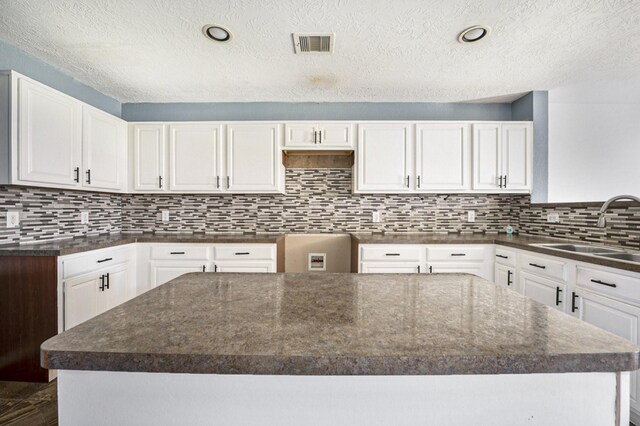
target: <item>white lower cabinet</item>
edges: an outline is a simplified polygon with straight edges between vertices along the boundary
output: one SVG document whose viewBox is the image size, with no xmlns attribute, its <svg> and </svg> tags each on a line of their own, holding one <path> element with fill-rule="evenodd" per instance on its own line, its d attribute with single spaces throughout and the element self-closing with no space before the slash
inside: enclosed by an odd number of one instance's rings
<svg viewBox="0 0 640 426">
<path fill-rule="evenodd" d="M 516 273 L 515 267 L 498 264 L 496 262 L 494 275 L 495 279 L 495 283 L 512 289 L 516 291 L 515 271 Z"/>
<path fill-rule="evenodd" d="M 628 340 L 637 345 L 638 343 L 638 325 L 640 317 L 640 307 L 617 301 L 607 297 L 601 296 L 586 290 L 576 289 L 575 294 L 577 299 L 576 310 L 580 319 Z M 631 372 L 631 406 L 637 410 L 640 409 L 640 405 L 638 399 L 639 392 L 638 385 L 638 371 Z"/>
<path fill-rule="evenodd" d="M 362 264 L 361 269 L 361 273 L 422 273 L 423 271 L 419 264 L 415 263 L 414 264 L 396 263 L 387 262 L 381 263 L 374 263 L 368 262 Z"/>
<path fill-rule="evenodd" d="M 126 301 L 133 296 L 131 292 L 132 284 L 130 278 L 130 271 L 128 262 L 94 272 L 69 279 L 64 282 L 64 330 L 69 329 Z"/>
<path fill-rule="evenodd" d="M 523 295 L 546 305 L 565 312 L 565 296 L 567 292 L 567 283 L 556 281 L 526 272 L 520 272 L 520 288 Z"/>
<path fill-rule="evenodd" d="M 487 245 L 440 244 L 434 245 L 385 244 L 362 244 L 359 248 L 359 272 L 364 273 L 466 273 L 476 275 L 489 280 L 493 280 L 493 245 Z"/>
<path fill-rule="evenodd" d="M 242 261 L 240 262 L 224 261 L 222 262 L 216 262 L 214 266 L 214 272 L 219 272 L 223 273 L 227 272 L 248 273 L 268 273 L 275 272 L 275 266 L 273 262 L 260 262 Z"/>
<path fill-rule="evenodd" d="M 198 272 L 206 272 L 211 271 L 211 267 L 208 268 L 208 263 L 200 261 L 151 261 L 149 264 L 151 288 L 156 287 L 187 273 Z"/>
</svg>

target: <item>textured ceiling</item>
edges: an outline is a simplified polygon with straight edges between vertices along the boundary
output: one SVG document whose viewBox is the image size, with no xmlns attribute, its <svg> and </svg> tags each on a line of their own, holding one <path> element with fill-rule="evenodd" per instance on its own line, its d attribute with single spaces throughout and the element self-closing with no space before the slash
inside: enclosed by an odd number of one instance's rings
<svg viewBox="0 0 640 426">
<path fill-rule="evenodd" d="M 0 38 L 51 64 L 92 87 L 123 102 L 197 102 L 304 101 L 319 102 L 362 101 L 457 102 L 484 99 L 508 100 L 525 91 L 614 84 L 626 93 L 640 94 L 640 0 L 228 0 L 109 0 L 26 0 L 14 1 L 0 0 Z M 336 32 L 336 46 L 334 55 L 298 56 L 293 53 L 291 32 Z M 492 36 L 475 45 L 463 45 L 456 42 L 459 31 L 476 23 L 492 26 Z M 214 22 L 229 27 L 235 36 L 230 44 L 209 42 L 200 32 L 203 25 Z"/>
</svg>

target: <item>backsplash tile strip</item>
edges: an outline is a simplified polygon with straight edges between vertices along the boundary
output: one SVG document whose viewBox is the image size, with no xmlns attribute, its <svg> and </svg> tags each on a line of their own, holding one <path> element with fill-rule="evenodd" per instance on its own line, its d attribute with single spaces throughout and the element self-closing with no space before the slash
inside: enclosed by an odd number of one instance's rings
<svg viewBox="0 0 640 426">
<path fill-rule="evenodd" d="M 286 195 L 260 194 L 213 195 L 205 194 L 109 194 L 36 188 L 0 186 L 0 211 L 21 210 L 21 228 L 12 230 L 0 225 L 0 244 L 37 241 L 102 233 L 127 232 L 187 233 L 282 233 L 379 232 L 487 233 L 503 233 L 509 224 L 522 233 L 609 244 L 618 243 L 640 250 L 640 208 L 624 204 L 614 207 L 607 213 L 608 227 L 604 230 L 595 227 L 599 206 L 590 205 L 576 206 L 530 205 L 530 196 L 502 194 L 460 194 L 438 195 L 402 194 L 352 194 L 352 169 L 293 169 L 286 169 Z M 557 224 L 546 223 L 546 215 L 551 212 L 559 213 L 561 222 Z M 90 211 L 90 225 L 80 225 L 79 216 L 81 211 Z M 377 210 L 382 212 L 382 223 L 372 223 L 372 213 Z M 470 209 L 476 211 L 476 222 L 467 224 L 467 213 Z M 161 210 L 169 210 L 170 220 L 162 223 Z"/>
</svg>

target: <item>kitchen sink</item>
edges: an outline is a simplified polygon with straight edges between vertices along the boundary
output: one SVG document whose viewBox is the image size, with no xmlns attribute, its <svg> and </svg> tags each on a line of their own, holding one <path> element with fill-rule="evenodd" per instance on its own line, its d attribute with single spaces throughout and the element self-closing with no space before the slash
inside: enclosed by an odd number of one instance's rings
<svg viewBox="0 0 640 426">
<path fill-rule="evenodd" d="M 627 261 L 636 262 L 640 263 L 640 254 L 626 253 L 598 253 L 597 256 Z"/>
<path fill-rule="evenodd" d="M 537 246 L 554 249 L 571 252 L 587 254 L 627 254 L 623 253 L 619 250 L 595 246 L 587 245 L 563 244 L 536 244 Z"/>
</svg>

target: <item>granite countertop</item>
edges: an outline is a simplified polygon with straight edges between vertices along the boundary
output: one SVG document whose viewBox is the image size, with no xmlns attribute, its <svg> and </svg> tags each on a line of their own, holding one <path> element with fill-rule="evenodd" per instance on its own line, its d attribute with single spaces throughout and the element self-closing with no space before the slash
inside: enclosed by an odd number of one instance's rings
<svg viewBox="0 0 640 426">
<path fill-rule="evenodd" d="M 616 259 L 606 258 L 591 255 L 565 251 L 537 246 L 536 244 L 560 243 L 596 246 L 600 244 L 570 240 L 528 235 L 486 234 L 435 234 L 421 233 L 389 234 L 353 233 L 351 238 L 361 244 L 493 244 L 515 248 L 568 259 L 590 263 L 635 272 L 640 272 L 640 264 Z M 612 248 L 629 252 L 637 252 L 616 244 L 606 245 Z"/>
<path fill-rule="evenodd" d="M 138 242 L 143 243 L 249 243 L 277 243 L 285 234 L 161 234 L 145 233 L 125 234 L 112 234 L 52 241 L 30 244 L 0 246 L 0 256 L 61 256 L 93 250 Z"/>
<path fill-rule="evenodd" d="M 639 367 L 639 349 L 628 341 L 480 278 L 464 274 L 332 274 L 328 273 L 282 274 L 238 274 L 193 273 L 184 275 L 42 343 L 42 366 L 51 369 L 218 374 L 335 375 L 416 375 L 503 374 L 631 371 Z"/>
</svg>

